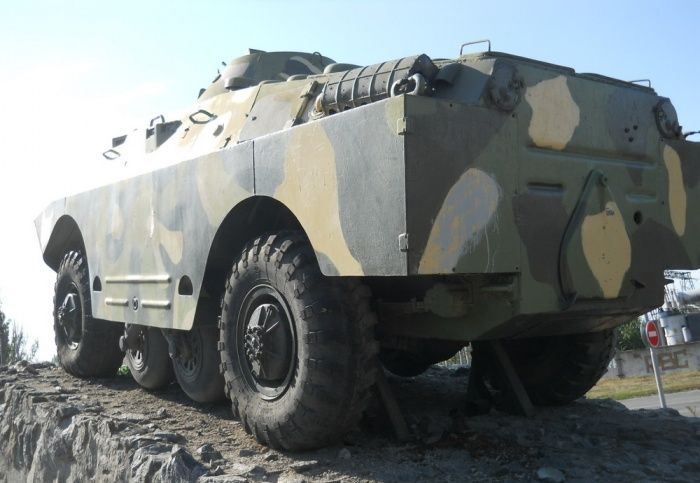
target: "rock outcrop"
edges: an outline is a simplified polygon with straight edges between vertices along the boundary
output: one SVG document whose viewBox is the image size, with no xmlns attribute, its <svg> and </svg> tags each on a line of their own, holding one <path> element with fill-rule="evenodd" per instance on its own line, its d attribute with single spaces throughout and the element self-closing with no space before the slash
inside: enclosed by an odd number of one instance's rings
<svg viewBox="0 0 700 483">
<path fill-rule="evenodd" d="M 4 370 L 5 375 L 0 381 L 0 437 L 2 444 L 0 459 L 0 480 L 9 482 L 22 481 L 59 481 L 63 482 L 102 481 L 150 481 L 157 482 L 192 481 L 208 473 L 208 469 L 195 460 L 189 452 L 178 444 L 185 439 L 173 434 L 154 434 L 142 425 L 105 415 L 101 404 L 81 403 L 72 390 L 67 390 L 58 385 L 48 390 L 38 390 L 18 379 L 17 373 L 34 374 L 38 368 L 32 364 Z"/>
<path fill-rule="evenodd" d="M 0 368 L 0 482 L 181 482 L 214 483 L 261 481 L 282 483 L 308 481 L 328 482 L 485 480 L 492 481 L 700 481 L 700 419 L 680 416 L 676 410 L 629 410 L 613 400 L 583 400 L 566 407 L 539 409 L 532 419 L 520 418 L 495 411 L 479 417 L 466 417 L 460 409 L 464 406 L 465 374 L 436 368 L 414 379 L 389 379 L 415 439 L 403 444 L 393 439 L 380 406 L 363 426 L 334 447 L 297 454 L 277 452 L 257 444 L 231 416 L 229 405 L 200 405 L 189 401 L 176 384 L 154 394 L 140 389 L 129 376 L 90 380 L 79 380 L 50 365 L 24 364 Z"/>
</svg>

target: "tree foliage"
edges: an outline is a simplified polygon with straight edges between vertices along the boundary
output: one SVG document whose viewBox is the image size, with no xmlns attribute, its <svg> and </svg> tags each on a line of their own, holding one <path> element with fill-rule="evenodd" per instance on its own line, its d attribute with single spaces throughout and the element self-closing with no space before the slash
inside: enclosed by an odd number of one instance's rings
<svg viewBox="0 0 700 483">
<path fill-rule="evenodd" d="M 619 326 L 617 330 L 617 349 L 622 351 L 623 350 L 643 349 L 645 346 L 641 336 L 640 327 L 641 322 L 637 317 Z"/>
<path fill-rule="evenodd" d="M 35 358 L 38 347 L 38 341 L 33 341 L 28 349 L 27 347 L 29 342 L 22 327 L 17 323 L 11 319 L 6 318 L 0 304 L 0 363 L 5 365 L 14 363 L 23 360 L 31 361 Z"/>
</svg>

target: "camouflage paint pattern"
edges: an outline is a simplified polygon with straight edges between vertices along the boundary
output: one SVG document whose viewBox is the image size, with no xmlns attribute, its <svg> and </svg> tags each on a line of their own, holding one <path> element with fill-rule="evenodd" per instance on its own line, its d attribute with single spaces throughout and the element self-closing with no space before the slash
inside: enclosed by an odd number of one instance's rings
<svg viewBox="0 0 700 483">
<path fill-rule="evenodd" d="M 433 277 L 437 285 L 424 297 L 428 314 L 415 314 L 398 330 L 460 339 L 515 335 L 535 330 L 536 321 L 587 321 L 576 330 L 593 330 L 603 324 L 613 324 L 662 302 L 665 268 L 699 268 L 700 226 L 689 217 L 689 208 L 700 194 L 700 144 L 660 133 L 658 107 L 664 100 L 651 89 L 592 74 L 578 74 L 568 68 L 493 52 L 434 62 L 439 69 L 426 90 L 391 96 L 388 83 L 369 95 L 373 102 L 332 113 L 320 111 L 314 101 L 327 83 L 345 80 L 350 65 L 336 72 L 331 60 L 316 54 L 255 52 L 232 62 L 181 118 L 175 133 L 150 154 L 143 154 L 144 130 L 129 135 L 118 151 L 142 151 L 128 161 L 134 177 L 52 203 L 36 221 L 44 258 L 61 250 L 63 217 L 74 219 L 84 240 L 91 278 L 99 277 L 103 289 L 92 292 L 94 315 L 109 320 L 188 330 L 193 325 L 211 245 L 224 219 L 237 205 L 254 197 L 271 197 L 286 206 L 300 222 L 316 252 L 322 272 L 328 276 Z M 439 280 L 465 286 L 462 295 L 446 297 Z M 192 293 L 177 293 L 183 277 L 191 279 Z M 459 299 L 457 312 L 446 307 Z"/>
</svg>

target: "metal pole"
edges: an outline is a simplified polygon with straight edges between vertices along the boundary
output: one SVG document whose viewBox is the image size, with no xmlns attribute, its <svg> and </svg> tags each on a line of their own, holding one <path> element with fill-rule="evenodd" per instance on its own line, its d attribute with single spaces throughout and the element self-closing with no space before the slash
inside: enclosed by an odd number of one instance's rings
<svg viewBox="0 0 700 483">
<path fill-rule="evenodd" d="M 650 347 L 650 355 L 655 378 L 657 390 L 661 407 L 665 409 L 667 408 L 665 397 L 664 390 L 660 373 L 658 366 L 656 354 L 654 348 Z"/>
<path fill-rule="evenodd" d="M 4 358 L 5 347 L 4 339 L 5 341 L 4 332 L 4 321 L 1 317 L 0 320 L 0 366 L 4 365 Z"/>
</svg>

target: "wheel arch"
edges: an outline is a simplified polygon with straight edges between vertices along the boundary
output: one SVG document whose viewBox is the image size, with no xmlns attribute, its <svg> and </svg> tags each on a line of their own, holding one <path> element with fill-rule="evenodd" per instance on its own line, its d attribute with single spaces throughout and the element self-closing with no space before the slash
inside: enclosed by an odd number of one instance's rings
<svg viewBox="0 0 700 483">
<path fill-rule="evenodd" d="M 83 235 L 75 219 L 69 215 L 64 214 L 55 223 L 48 241 L 44 250 L 43 257 L 45 263 L 55 271 L 57 271 L 63 257 L 67 252 L 73 250 L 81 252 L 87 261 L 87 257 Z"/>
<path fill-rule="evenodd" d="M 225 281 L 234 261 L 241 253 L 245 247 L 247 242 L 257 236 L 267 232 L 285 230 L 297 230 L 306 233 L 299 220 L 285 204 L 271 197 L 265 196 L 252 196 L 240 202 L 226 215 L 213 238 L 208 254 L 195 317 L 194 326 L 211 323 L 217 319 L 221 297 L 224 293 Z"/>
</svg>

